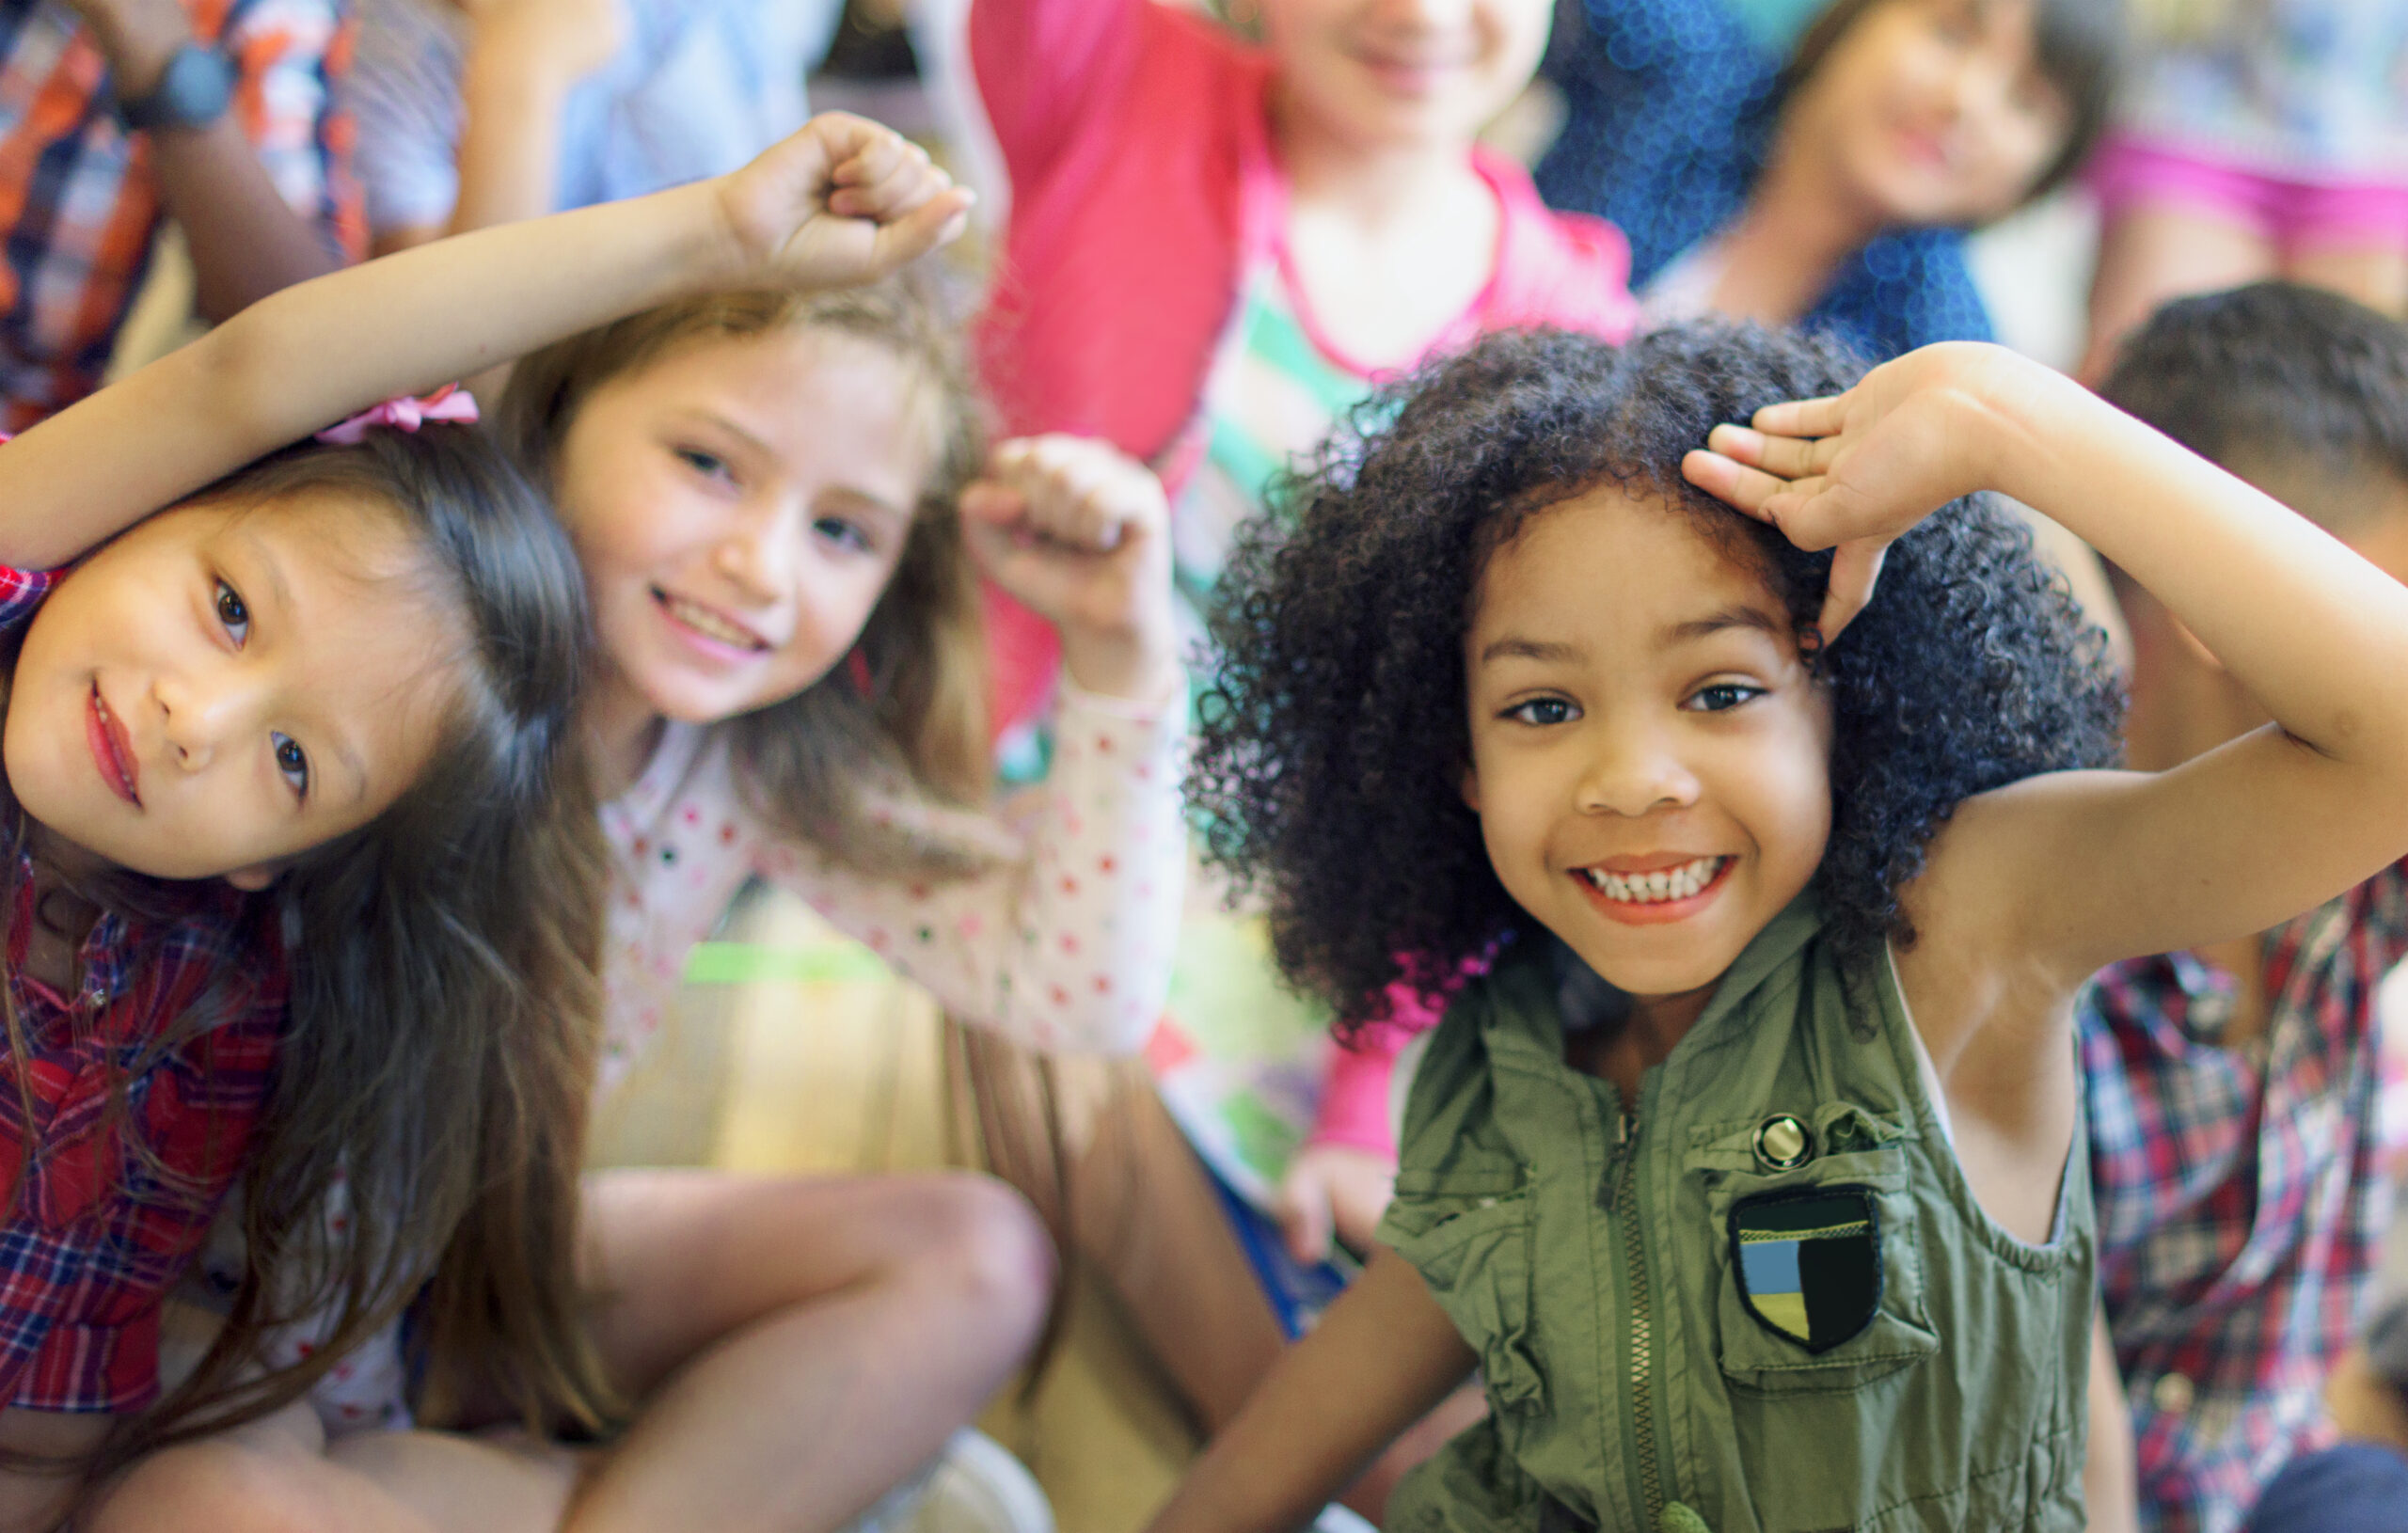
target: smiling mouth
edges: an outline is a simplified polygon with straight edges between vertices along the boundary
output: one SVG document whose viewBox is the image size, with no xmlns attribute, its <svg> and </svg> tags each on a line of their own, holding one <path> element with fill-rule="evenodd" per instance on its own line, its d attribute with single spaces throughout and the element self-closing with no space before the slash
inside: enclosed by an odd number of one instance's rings
<svg viewBox="0 0 2408 1533">
<path fill-rule="evenodd" d="M 1663 870 L 1643 873 L 1617 874 L 1595 866 L 1574 871 L 1608 902 L 1638 908 L 1670 905 L 1694 897 L 1713 886 L 1735 860 L 1727 856 L 1702 857 Z"/>
<path fill-rule="evenodd" d="M 137 808 L 142 807 L 138 793 L 138 769 L 128 729 L 111 711 L 95 680 L 87 702 L 87 742 L 103 779 L 119 797 Z"/>
<path fill-rule="evenodd" d="M 707 640 L 741 651 L 755 653 L 766 652 L 772 647 L 766 639 L 715 609 L 673 594 L 654 586 L 651 594 L 656 603 L 670 619 Z"/>
</svg>

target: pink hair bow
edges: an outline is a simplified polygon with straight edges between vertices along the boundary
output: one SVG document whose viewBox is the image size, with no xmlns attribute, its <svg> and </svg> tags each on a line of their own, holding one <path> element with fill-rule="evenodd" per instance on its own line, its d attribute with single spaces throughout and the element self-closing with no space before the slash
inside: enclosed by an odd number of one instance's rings
<svg viewBox="0 0 2408 1533">
<path fill-rule="evenodd" d="M 383 426 L 415 433 L 423 421 L 444 421 L 471 424 L 480 420 L 480 412 L 474 397 L 456 384 L 449 384 L 424 397 L 401 396 L 381 403 L 315 435 L 317 440 L 333 445 L 355 445 L 361 441 L 370 428 Z"/>
</svg>

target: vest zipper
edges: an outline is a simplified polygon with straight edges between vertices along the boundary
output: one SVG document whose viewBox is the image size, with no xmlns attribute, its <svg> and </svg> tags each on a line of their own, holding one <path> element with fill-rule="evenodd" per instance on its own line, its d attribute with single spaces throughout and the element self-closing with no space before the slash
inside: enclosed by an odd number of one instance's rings
<svg viewBox="0 0 2408 1533">
<path fill-rule="evenodd" d="M 1654 1528 L 1661 1518 L 1665 1504 L 1656 1437 L 1652 1393 L 1652 1304 L 1641 1241 L 1633 1115 L 1618 1110 L 1615 1136 L 1616 1155 L 1621 1163 L 1614 1196 L 1614 1214 L 1625 1256 L 1625 1273 L 1630 1292 L 1629 1361 L 1634 1441 L 1647 1528 Z"/>
</svg>

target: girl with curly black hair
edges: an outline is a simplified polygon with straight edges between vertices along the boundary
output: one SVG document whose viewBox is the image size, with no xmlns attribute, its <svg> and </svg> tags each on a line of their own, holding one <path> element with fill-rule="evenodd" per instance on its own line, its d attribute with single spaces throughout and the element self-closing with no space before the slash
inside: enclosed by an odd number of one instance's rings
<svg viewBox="0 0 2408 1533">
<path fill-rule="evenodd" d="M 1390 1497 L 1389 1529 L 2081 1528 L 2094 1238 L 2078 1143 L 2070 998 L 2102 962 L 2262 928 L 2408 851 L 2408 593 L 2270 500 L 2045 370 L 1989 346 L 1935 346 L 1864 375 L 1820 343 L 1745 328 L 1690 327 L 1617 350 L 1559 334 L 1496 338 L 1397 390 L 1299 484 L 1291 531 L 1259 534 L 1236 563 L 1220 625 L 1227 660 L 1195 777 L 1218 855 L 1266 892 L 1285 972 L 1357 1021 L 1382 1015 L 1393 981 L 1427 988 L 1482 959 L 1409 1074 L 1397 1194 L 1371 1265 L 1214 1444 L 1157 1529 L 1293 1526 L 1476 1365 L 1491 1411 Z M 2166 602 L 2278 722 L 2204 758 L 2156 775 L 2113 772 L 2117 691 L 2076 608 L 1986 488 L 2059 518 Z"/>
</svg>

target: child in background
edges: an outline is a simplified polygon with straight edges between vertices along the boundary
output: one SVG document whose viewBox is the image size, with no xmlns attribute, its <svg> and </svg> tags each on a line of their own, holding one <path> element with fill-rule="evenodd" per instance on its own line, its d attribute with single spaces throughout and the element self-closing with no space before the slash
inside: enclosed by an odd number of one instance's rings
<svg viewBox="0 0 2408 1533">
<path fill-rule="evenodd" d="M 197 308 L 220 321 L 263 295 L 357 258 L 365 244 L 350 162 L 350 124 L 328 98 L 348 50 L 343 6 L 330 0 L 21 0 L 0 26 L 0 224 L 7 253 L 0 270 L 0 430 L 19 431 L 96 388 L 150 265 L 154 240 L 170 218 L 182 229 L 193 266 Z"/>
<path fill-rule="evenodd" d="M 12 644 L 6 710 L 8 1074 L 0 1107 L 9 1179 L 0 1448 L 62 1459 L 55 1474 L 18 1458 L 0 1476 L 0 1521 L 50 1527 L 78 1482 L 177 1435 L 243 1421 L 297 1399 L 336 1356 L 256 1373 L 255 1346 L 297 1304 L 331 1312 L 338 1344 L 384 1325 L 430 1277 L 502 1334 L 475 1358 L 517 1403 L 593 1418 L 604 1386 L 586 1356 L 568 1281 L 568 1221 L 487 1186 L 495 1165 L 575 1166 L 577 1114 L 545 1112 L 585 1058 L 598 907 L 577 875 L 594 838 L 556 780 L 588 625 L 573 552 L 523 477 L 463 419 L 467 400 L 401 401 L 287 449 L 332 418 L 722 276 L 845 277 L 872 252 L 812 218 L 829 179 L 848 211 L 882 212 L 888 161 L 833 133 L 723 182 L 344 272 L 261 302 L 217 331 L 0 448 Z M 191 1380 L 157 1405 L 160 1303 L 238 1175 L 251 1256 L 226 1329 Z M 886 235 L 889 260 L 924 249 L 960 211 L 940 199 Z M 234 1527 L 171 1498 L 166 1522 Z"/>
<path fill-rule="evenodd" d="M 2145 0 L 2133 8 L 2144 47 L 2118 104 L 2116 121 L 2089 176 L 2103 218 L 2099 259 L 2090 296 L 2091 337 L 2082 376 L 2095 379 L 2114 364 L 2119 341 L 2167 299 L 2277 277 L 2331 289 L 2396 317 L 2408 310 L 2408 9 L 2389 0 Z"/>
<path fill-rule="evenodd" d="M 1597 220 L 1549 213 L 1519 167 L 1478 147 L 1474 134 L 1528 85 L 1549 30 L 1547 0 L 1265 0 L 1259 10 L 1266 45 L 1249 47 L 1199 15 L 1143 0 L 974 0 L 970 16 L 973 65 L 1012 182 L 1013 212 L 979 342 L 984 375 L 1011 431 L 1067 431 L 1101 436 L 1158 467 L 1177 503 L 1180 584 L 1192 602 L 1209 589 L 1234 528 L 1259 514 L 1265 478 L 1310 445 L 1381 376 L 1497 327 L 1551 323 L 1620 340 L 1632 324 L 1622 238 Z M 1040 711 L 1054 674 L 1052 634 L 1006 606 L 990 619 L 999 728 L 1024 723 Z M 1191 498 L 1189 482 L 1208 452 L 1228 482 Z"/>
<path fill-rule="evenodd" d="M 2327 1376 L 2357 1333 L 2391 1207 L 2379 1117 L 2378 984 L 2408 952 L 2408 865 L 2394 864 L 2313 911 L 2230 941 L 2121 962 L 2099 973 L 2079 1005 L 2105 1311 L 2134 1423 L 2142 1522 L 2166 1533 L 2232 1533 L 2284 1466 L 2332 1443 L 2321 1398 Z M 2327 292 L 2274 282 L 2167 305 L 2125 344 L 2103 397 L 2286 503 L 2397 579 L 2408 580 L 2408 327 Z M 2117 581 L 2134 643 L 2127 752 L 2134 767 L 2162 771 L 2263 726 L 2267 714 L 2246 687 L 2151 594 Z M 2343 1508 L 2323 1496 L 2317 1516 L 2341 1518 Z"/>
<path fill-rule="evenodd" d="M 694 296 L 575 337 L 518 362 L 501 415 L 505 436 L 553 490 L 592 593 L 601 655 L 580 719 L 610 860 L 601 1090 L 633 1068 L 671 1004 L 688 956 L 755 877 L 790 889 L 962 1015 L 1038 1049 L 1133 1051 L 1161 1007 L 1184 875 L 1178 794 L 1184 694 L 1171 647 L 1165 511 L 1152 475 L 1101 444 L 1047 437 L 984 449 L 954 324 L 924 282 L 899 277 L 839 292 L 764 286 Z M 998 1389 L 1038 1334 L 1051 1296 L 1052 1253 L 1034 1213 L 1000 1183 L 961 1174 L 806 1179 L 632 1169 L 588 1177 L 581 1218 L 599 1363 L 633 1407 L 625 1433 L 578 1462 L 502 1457 L 473 1438 L 363 1432 L 303 1467 L 275 1469 L 276 1494 L 254 1515 L 324 1526 L 357 1507 L 475 1506 L 490 1527 L 832 1529 L 927 1462 Z M 990 781 L 972 553 L 993 578 L 1062 627 L 1070 671 L 1047 810 L 1022 845 L 977 814 Z M 991 1448 L 955 1448 L 951 1468 L 975 1475 Z M 930 186 L 943 177 L 879 130 Z"/>
<path fill-rule="evenodd" d="M 1548 201 L 1610 217 L 1632 240 L 1633 276 L 1653 324 L 1715 313 L 1827 330 L 1875 361 L 1941 340 L 1988 340 L 1990 322 L 1964 262 L 1964 231 L 1997 219 L 2063 182 L 2083 161 L 2104 121 L 2118 53 L 2118 8 L 2090 0 L 1834 0 L 1784 58 L 1767 53 L 1728 0 L 1586 0 L 1586 26 L 1547 71 L 1566 94 L 1567 125 L 1537 174 Z"/>
<path fill-rule="evenodd" d="M 453 232 L 640 195 L 737 168 L 806 120 L 804 76 L 826 51 L 843 10 L 838 0 L 360 0 L 356 54 L 341 98 L 359 124 L 357 159 L 372 247 L 379 254 Z"/>
<path fill-rule="evenodd" d="M 1478 1365 L 1492 1411 L 1391 1496 L 1387 1526 L 1826 1529 L 1836 1526 L 2082 1528 L 2092 1238 L 2070 1006 L 2087 973 L 2113 958 L 2260 927 L 2408 851 L 2408 592 L 2275 504 L 2044 369 L 1994 347 L 1932 347 L 1837 388 L 1845 354 L 1805 340 L 1701 325 L 1656 333 L 1621 353 L 1568 337 L 1497 338 L 1393 397 L 1390 427 L 1325 461 L 1289 534 L 1241 550 L 1222 626 L 1226 708 L 1210 713 L 1193 775 L 1223 855 L 1267 882 L 1284 970 L 1354 1018 L 1487 952 L 1495 966 L 1462 990 L 1410 1078 L 1398 1191 L 1371 1264 L 1209 1450 L 1158 1528 L 1295 1525 L 1386 1439 Z M 2086 770 L 2113 757 L 2116 688 L 2072 602 L 2003 510 L 1956 499 L 1989 486 L 2058 518 L 2157 593 L 2280 720 L 2214 754 L 2155 775 Z M 1597 1004 L 1564 1005 L 1568 979 L 1609 986 Z"/>
</svg>

